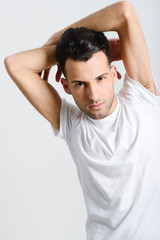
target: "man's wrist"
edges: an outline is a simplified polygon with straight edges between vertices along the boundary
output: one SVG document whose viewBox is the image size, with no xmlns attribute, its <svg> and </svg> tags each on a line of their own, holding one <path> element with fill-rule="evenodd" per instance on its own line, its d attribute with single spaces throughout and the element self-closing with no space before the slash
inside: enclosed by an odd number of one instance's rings
<svg viewBox="0 0 160 240">
<path fill-rule="evenodd" d="M 65 30 L 60 30 L 62 31 L 59 31 L 53 34 L 43 46 L 47 46 L 56 45 L 57 42 L 59 41 L 61 36 L 64 31 Z"/>
</svg>

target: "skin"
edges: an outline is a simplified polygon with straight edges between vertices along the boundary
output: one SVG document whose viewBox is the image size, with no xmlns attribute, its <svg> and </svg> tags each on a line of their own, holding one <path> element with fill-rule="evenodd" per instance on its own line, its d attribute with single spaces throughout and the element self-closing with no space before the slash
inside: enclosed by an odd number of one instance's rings
<svg viewBox="0 0 160 240">
<path fill-rule="evenodd" d="M 114 93 L 114 85 L 117 79 L 117 72 L 115 66 L 110 66 L 107 58 L 103 51 L 99 51 L 92 56 L 88 61 L 81 61 L 79 62 L 69 58 L 66 61 L 65 65 L 66 79 L 62 79 L 62 82 L 64 89 L 67 93 L 72 95 L 78 107 L 85 113 L 90 117 L 94 119 L 101 119 L 106 117 L 112 113 L 115 109 L 117 105 L 117 101 L 116 97 Z"/>
</svg>

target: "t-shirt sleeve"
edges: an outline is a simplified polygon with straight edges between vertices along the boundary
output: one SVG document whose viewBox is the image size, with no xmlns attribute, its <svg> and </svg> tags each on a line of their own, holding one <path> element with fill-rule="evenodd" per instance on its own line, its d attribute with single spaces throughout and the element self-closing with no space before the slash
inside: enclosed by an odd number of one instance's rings
<svg viewBox="0 0 160 240">
<path fill-rule="evenodd" d="M 54 136 L 57 136 L 67 141 L 68 137 L 69 137 L 70 131 L 72 127 L 72 124 L 74 116 L 77 111 L 77 107 L 75 105 L 68 102 L 64 99 L 62 99 L 60 114 L 60 128 L 58 131 L 51 123 L 51 127 L 53 131 Z"/>
<path fill-rule="evenodd" d="M 131 102 L 138 101 L 143 103 L 148 104 L 156 105 L 160 107 L 160 91 L 158 87 L 154 81 L 155 87 L 155 94 L 152 93 L 146 88 L 141 84 L 138 82 L 130 78 L 126 72 L 126 74 L 124 80 L 123 87 L 119 94 L 122 97 L 127 101 Z"/>
</svg>

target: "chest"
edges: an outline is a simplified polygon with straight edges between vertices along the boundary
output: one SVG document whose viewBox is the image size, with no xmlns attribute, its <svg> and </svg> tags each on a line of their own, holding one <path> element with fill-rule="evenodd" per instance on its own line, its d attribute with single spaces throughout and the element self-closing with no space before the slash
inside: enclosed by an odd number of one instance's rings
<svg viewBox="0 0 160 240">
<path fill-rule="evenodd" d="M 100 162 L 104 157 L 108 161 L 116 158 L 118 159 L 126 155 L 131 151 L 143 151 L 147 152 L 154 151 L 159 151 L 160 127 L 160 110 L 151 108 L 147 107 L 143 110 L 143 106 L 138 109 L 134 109 L 134 107 L 126 109 L 127 108 L 122 108 L 113 124 L 108 129 L 107 122 L 105 126 L 105 124 L 96 126 L 87 122 L 74 127 L 72 131 L 72 146 L 76 151 L 79 155 L 84 154 L 94 158 L 97 156 Z"/>
</svg>

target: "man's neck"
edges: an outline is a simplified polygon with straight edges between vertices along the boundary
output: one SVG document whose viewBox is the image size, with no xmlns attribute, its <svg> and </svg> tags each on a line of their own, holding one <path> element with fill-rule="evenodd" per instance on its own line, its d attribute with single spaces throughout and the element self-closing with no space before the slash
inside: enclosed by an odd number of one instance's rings
<svg viewBox="0 0 160 240">
<path fill-rule="evenodd" d="M 107 116 L 108 116 L 114 112 L 117 106 L 117 98 L 115 94 L 114 97 L 111 108 Z"/>
</svg>

